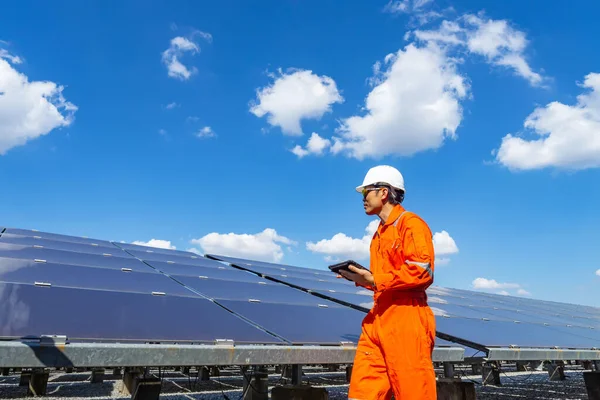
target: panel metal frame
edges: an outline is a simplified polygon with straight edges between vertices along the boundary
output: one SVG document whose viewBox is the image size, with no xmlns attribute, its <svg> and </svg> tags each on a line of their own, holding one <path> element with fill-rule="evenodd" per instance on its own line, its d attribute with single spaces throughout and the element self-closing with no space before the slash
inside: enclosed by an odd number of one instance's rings
<svg viewBox="0 0 600 400">
<path fill-rule="evenodd" d="M 353 364 L 356 350 L 356 346 L 300 346 L 278 345 L 236 345 L 227 341 L 223 344 L 203 345 L 132 344 L 108 343 L 77 343 L 65 344 L 57 343 L 45 344 L 40 342 L 0 341 L 0 368 L 48 368 L 71 367 L 105 367 L 109 368 L 128 367 L 216 366 L 248 365 L 337 364 Z M 433 362 L 462 362 L 464 358 L 464 349 L 455 347 L 434 348 L 433 355 Z"/>
</svg>

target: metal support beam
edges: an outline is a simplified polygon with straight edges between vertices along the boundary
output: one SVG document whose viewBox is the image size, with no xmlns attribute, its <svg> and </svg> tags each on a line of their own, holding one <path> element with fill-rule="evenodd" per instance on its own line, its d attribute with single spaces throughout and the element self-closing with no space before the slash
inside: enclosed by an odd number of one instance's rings
<svg viewBox="0 0 600 400">
<path fill-rule="evenodd" d="M 584 349 L 569 349 L 547 348 L 505 348 L 500 347 L 496 348 L 489 348 L 486 360 L 491 361 L 521 361 L 544 360 L 600 360 L 600 350 Z"/>
<path fill-rule="evenodd" d="M 302 370 L 302 366 L 300 365 L 292 365 L 292 375 L 291 377 L 292 381 L 292 385 L 300 385 L 302 382 L 302 374 L 303 376 Z"/>
<path fill-rule="evenodd" d="M 265 366 L 255 366 L 250 370 L 246 367 L 242 367 L 243 375 L 243 400 L 268 400 L 269 396 L 268 387 L 268 373 Z"/>
<path fill-rule="evenodd" d="M 52 368 L 56 367 L 69 368 L 103 367 L 108 368 L 133 367 L 139 366 L 150 367 L 209 366 L 252 365 L 334 364 L 353 364 L 356 346 L 307 346 L 269 345 L 185 345 L 150 344 L 99 343 L 73 343 L 55 346 L 41 345 L 37 342 L 4 341 L 0 343 L 0 368 Z M 435 348 L 433 354 L 434 361 L 461 362 L 464 358 L 464 349 L 455 347 Z"/>
</svg>

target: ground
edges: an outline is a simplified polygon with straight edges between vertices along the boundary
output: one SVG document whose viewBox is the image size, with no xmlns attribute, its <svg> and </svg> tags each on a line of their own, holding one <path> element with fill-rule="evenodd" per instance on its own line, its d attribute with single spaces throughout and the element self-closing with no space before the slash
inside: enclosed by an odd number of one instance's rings
<svg viewBox="0 0 600 400">
<path fill-rule="evenodd" d="M 507 365 L 501 373 L 502 386 L 481 386 L 481 377 L 466 374 L 469 368 L 455 370 L 463 379 L 476 381 L 477 400 L 508 399 L 545 399 L 568 400 L 588 400 L 583 381 L 583 369 L 578 366 L 565 366 L 566 381 L 549 381 L 547 371 L 516 372 L 513 366 Z M 221 399 L 239 399 L 242 394 L 242 378 L 239 370 L 229 369 L 222 371 L 220 377 L 211 377 L 210 382 L 197 379 L 196 369 L 192 369 L 190 377 L 181 372 L 171 371 L 160 371 L 163 378 L 162 398 L 171 400 L 190 399 L 216 400 Z M 51 371 L 46 397 L 53 400 L 63 399 L 74 400 L 126 399 L 131 398 L 120 393 L 121 379 L 112 376 L 112 370 L 107 370 L 104 382 L 99 384 L 90 384 L 90 372 L 79 372 L 66 373 L 62 371 Z M 347 387 L 344 369 L 337 372 L 327 372 L 319 368 L 307 368 L 302 381 L 311 385 L 327 387 L 330 400 L 347 399 Z M 28 399 L 25 387 L 19 387 L 19 373 L 0 377 L 0 399 Z M 269 377 L 269 387 L 289 382 L 270 368 Z"/>
</svg>

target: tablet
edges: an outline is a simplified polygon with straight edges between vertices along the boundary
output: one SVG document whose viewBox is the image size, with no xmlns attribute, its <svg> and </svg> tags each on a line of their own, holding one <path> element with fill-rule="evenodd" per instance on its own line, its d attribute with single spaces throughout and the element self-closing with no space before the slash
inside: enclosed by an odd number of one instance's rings
<svg viewBox="0 0 600 400">
<path fill-rule="evenodd" d="M 354 273 L 352 272 L 354 271 L 350 271 L 348 267 L 349 265 L 353 265 L 358 268 L 361 269 L 367 269 L 358 263 L 352 260 L 347 260 L 345 261 L 331 265 L 328 267 L 331 271 L 335 273 L 339 273 L 340 270 L 343 270 Z"/>
</svg>

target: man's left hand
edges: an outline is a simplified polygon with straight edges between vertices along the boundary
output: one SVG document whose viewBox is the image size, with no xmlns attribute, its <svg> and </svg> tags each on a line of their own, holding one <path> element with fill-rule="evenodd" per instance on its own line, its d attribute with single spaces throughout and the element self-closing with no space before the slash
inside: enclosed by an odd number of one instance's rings
<svg viewBox="0 0 600 400">
<path fill-rule="evenodd" d="M 358 268 L 352 265 L 349 265 L 348 268 L 351 272 L 340 270 L 339 274 L 348 279 L 360 285 L 366 286 L 370 286 L 374 285 L 374 280 L 373 276 L 370 271 L 366 269 Z"/>
</svg>

